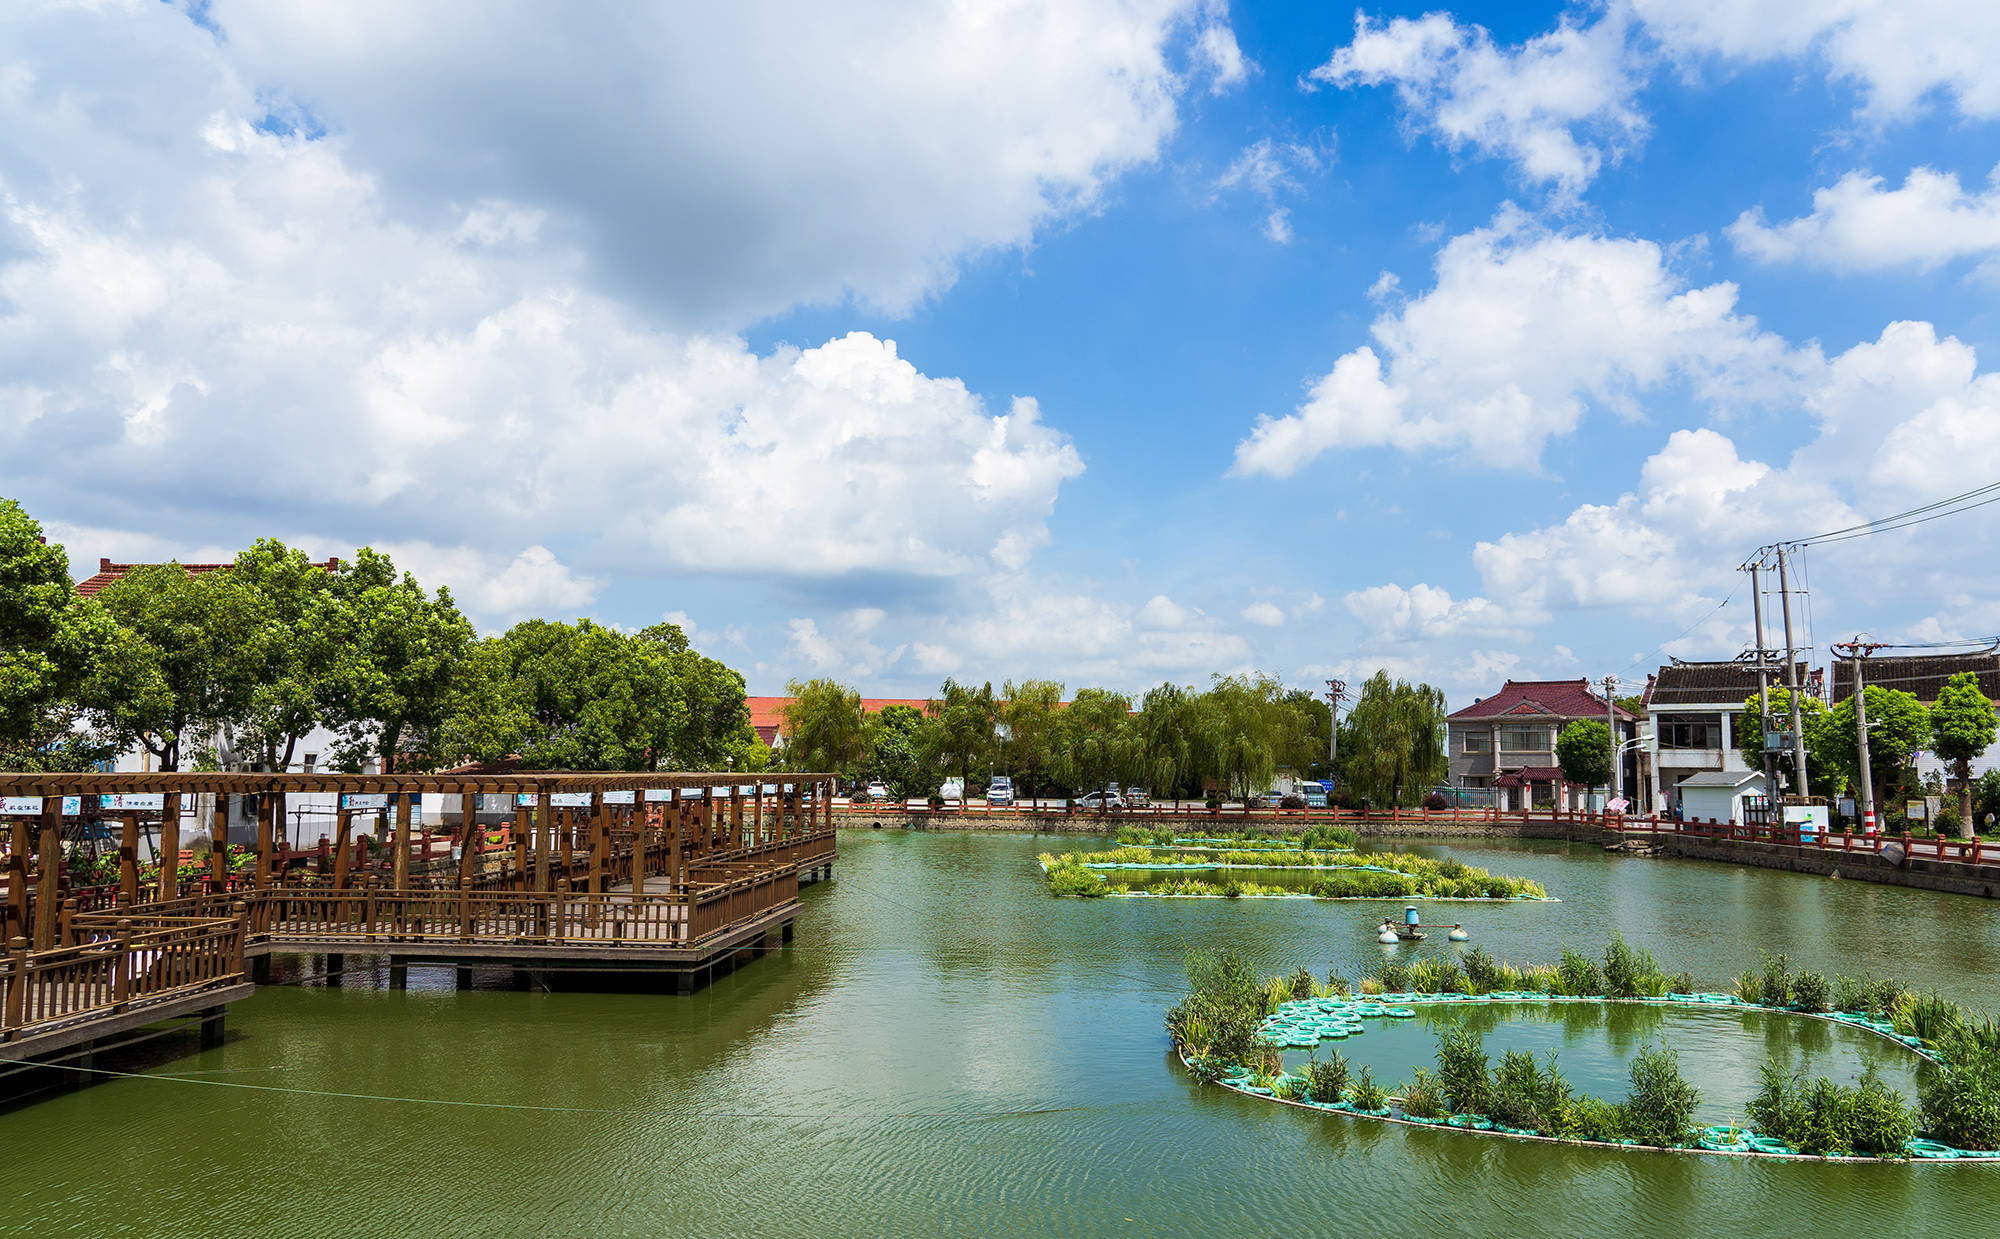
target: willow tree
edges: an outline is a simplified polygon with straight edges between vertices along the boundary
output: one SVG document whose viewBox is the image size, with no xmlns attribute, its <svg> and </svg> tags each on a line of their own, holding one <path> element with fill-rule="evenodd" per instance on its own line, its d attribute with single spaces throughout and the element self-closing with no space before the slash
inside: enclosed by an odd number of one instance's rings
<svg viewBox="0 0 2000 1239">
<path fill-rule="evenodd" d="M 1079 690 L 1070 705 L 1061 711 L 1056 721 L 1049 763 L 1050 774 L 1061 784 L 1087 790 L 1098 788 L 1122 777 L 1129 779 L 1138 764 L 1138 734 L 1130 718 L 1130 699 L 1109 690 L 1092 688 Z"/>
<path fill-rule="evenodd" d="M 786 689 L 794 700 L 785 708 L 784 745 L 787 764 L 795 770 L 850 775 L 866 757 L 870 748 L 870 730 L 859 691 L 828 679 L 789 682 Z"/>
<path fill-rule="evenodd" d="M 1366 682 L 1343 730 L 1343 770 L 1356 791 L 1371 801 L 1400 805 L 1409 796 L 1448 777 L 1446 709 L 1442 692 L 1432 686 L 1391 679 L 1386 671 L 1379 671 Z"/>
</svg>

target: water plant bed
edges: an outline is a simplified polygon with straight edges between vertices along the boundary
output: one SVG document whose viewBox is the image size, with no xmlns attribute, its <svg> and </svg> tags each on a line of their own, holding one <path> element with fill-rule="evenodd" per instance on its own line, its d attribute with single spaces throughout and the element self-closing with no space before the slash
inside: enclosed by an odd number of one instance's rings
<svg viewBox="0 0 2000 1239">
<path fill-rule="evenodd" d="M 1495 874 L 1457 862 L 1401 853 L 1367 854 L 1308 850 L 1273 852 L 1230 851 L 1213 859 L 1190 863 L 1185 852 L 1128 845 L 1114 850 L 1086 853 L 1043 854 L 1038 858 L 1053 894 L 1088 897 L 1116 895 L 1251 897 L 1297 897 L 1301 894 L 1322 899 L 1364 899 L 1549 900 L 1539 882 Z M 1216 869 L 1317 873 L 1318 877 L 1303 891 L 1233 878 L 1220 882 L 1196 878 L 1175 878 L 1144 892 L 1105 878 L 1104 872 L 1184 872 Z"/>
<path fill-rule="evenodd" d="M 1593 960 L 1565 950 L 1562 965 L 1517 968 L 1469 951 L 1462 968 L 1454 958 L 1382 963 L 1358 995 L 1337 975 L 1318 982 L 1307 970 L 1261 982 L 1226 950 L 1190 958 L 1191 994 L 1168 1013 L 1167 1024 L 1180 1060 L 1196 1077 L 1254 1097 L 1357 1117 L 1504 1137 L 1615 1148 L 1814 1160 L 2000 1163 L 2000 1022 L 1976 1019 L 1934 995 L 1909 995 L 1891 981 L 1864 985 L 1838 978 L 1848 1010 L 1827 1009 L 1828 982 L 1812 973 L 1792 975 L 1783 957 L 1768 958 L 1764 976 L 1739 978 L 1737 994 L 1699 991 L 1683 974 L 1672 988 L 1651 956 L 1613 935 L 1601 971 Z M 1554 1056 L 1513 1048 L 1491 1066 L 1483 1043 L 1489 1024 L 1469 1012 L 1478 1007 L 1561 1004 L 1629 1005 L 1701 1011 L 1736 1010 L 1819 1021 L 1858 1029 L 1915 1056 L 1918 1106 L 1912 1108 L 1870 1064 L 1853 1085 L 1786 1072 L 1775 1058 L 1762 1068 L 1760 1089 L 1743 1111 L 1756 1127 L 1694 1123 L 1702 1091 L 1681 1076 L 1675 1050 L 1647 1043 L 1630 1062 L 1630 1097 L 1614 1102 L 1574 1091 Z M 1436 1069 L 1417 1067 L 1409 1083 L 1377 1085 L 1366 1062 L 1356 1070 L 1337 1048 L 1322 1062 L 1321 1049 L 1366 1032 L 1369 1023 L 1454 1007 L 1467 1009 L 1467 1019 L 1436 1016 L 1438 1041 Z M 1285 1050 L 1310 1050 L 1311 1061 L 1289 1072 L 1282 1055 Z M 1382 985 L 1384 975 L 1404 982 L 1393 990 Z"/>
</svg>

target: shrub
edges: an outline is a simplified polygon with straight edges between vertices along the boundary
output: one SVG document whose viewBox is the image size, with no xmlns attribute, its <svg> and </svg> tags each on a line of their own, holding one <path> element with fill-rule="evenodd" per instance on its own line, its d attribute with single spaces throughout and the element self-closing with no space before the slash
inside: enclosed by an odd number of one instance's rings
<svg viewBox="0 0 2000 1239">
<path fill-rule="evenodd" d="M 1336 1050 L 1327 1062 L 1313 1061 L 1307 1067 L 1306 1078 L 1312 1100 L 1325 1104 L 1341 1101 L 1345 1094 L 1349 1080 L 1349 1063 Z"/>
<path fill-rule="evenodd" d="M 1614 932 L 1605 952 L 1603 970 L 1604 994 L 1616 998 L 1631 998 L 1652 994 L 1654 990 L 1653 979 L 1659 976 L 1658 966 L 1647 952 L 1633 950 L 1625 941 L 1621 933 Z"/>
<path fill-rule="evenodd" d="M 1980 1045 L 1976 1039 L 1962 1031 L 1936 1048 L 1940 1059 L 1920 1071 L 1918 1094 L 1922 1124 L 1928 1135 L 1961 1148 L 1986 1150 L 2000 1148 L 2000 1056 Z"/>
<path fill-rule="evenodd" d="M 1432 792 L 1423 800 L 1423 808 L 1428 811 L 1438 811 L 1450 808 L 1449 803 L 1444 796 L 1436 792 Z"/>
<path fill-rule="evenodd" d="M 1285 1100 L 1304 1100 L 1307 1094 L 1307 1081 L 1299 1076 L 1285 1076 L 1276 1080 L 1273 1086 L 1274 1095 Z"/>
<path fill-rule="evenodd" d="M 1629 1116 L 1627 1107 L 1587 1095 L 1575 1099 L 1565 1112 L 1563 1125 L 1558 1132 L 1563 1138 L 1609 1142 L 1616 1142 L 1626 1137 Z"/>
<path fill-rule="evenodd" d="M 1565 947 L 1561 962 L 1557 967 L 1555 980 L 1557 988 L 1552 992 L 1567 996 L 1584 997 L 1601 995 L 1605 992 L 1603 980 L 1596 962 Z"/>
<path fill-rule="evenodd" d="M 1811 1013 L 1822 1013 L 1831 1009 L 1831 995 L 1829 983 L 1822 975 L 1811 972 L 1802 972 L 1794 979 L 1793 992 L 1795 1003 L 1799 1010 Z"/>
<path fill-rule="evenodd" d="M 1798 1127 L 1789 1140 L 1800 1152 L 1823 1155 L 1847 1151 L 1851 1146 L 1852 1093 L 1830 1080 L 1821 1076 L 1805 1084 L 1799 1092 Z"/>
<path fill-rule="evenodd" d="M 1411 971 L 1408 965 L 1393 959 L 1385 959 L 1374 965 L 1374 976 L 1381 986 L 1380 992 L 1409 992 L 1411 988 Z"/>
<path fill-rule="evenodd" d="M 1436 1077 L 1424 1067 L 1414 1068 L 1412 1081 L 1401 1090 L 1404 1112 L 1410 1116 L 1420 1118 L 1436 1118 L 1446 1113 L 1444 1097 Z"/>
<path fill-rule="evenodd" d="M 1790 1143 L 1794 1142 L 1803 1123 L 1801 1089 L 1798 1081 L 1784 1072 L 1775 1061 L 1767 1061 L 1760 1069 L 1760 1090 L 1746 1106 L 1746 1114 L 1751 1123 L 1760 1134 Z"/>
<path fill-rule="evenodd" d="M 1915 1118 L 1905 1098 L 1882 1082 L 1871 1066 L 1864 1074 L 1853 1096 L 1850 1113 L 1851 1148 L 1854 1152 L 1881 1157 L 1902 1157 L 1907 1143 L 1915 1134 Z"/>
<path fill-rule="evenodd" d="M 1691 994 L 1695 992 L 1695 981 L 1690 973 L 1683 971 L 1673 975 L 1669 983 L 1670 993 Z"/>
<path fill-rule="evenodd" d="M 1869 983 L 1866 1010 L 1882 1019 L 1890 1016 L 1900 1001 L 1905 991 L 1900 982 L 1892 978 Z"/>
<path fill-rule="evenodd" d="M 1304 797 L 1294 794 L 1281 796 L 1278 807 L 1284 810 L 1303 810 L 1308 807 Z"/>
<path fill-rule="evenodd" d="M 1503 983 L 1505 979 L 1502 968 L 1480 947 L 1475 947 L 1465 955 L 1463 963 L 1470 993 L 1484 993 L 1507 988 Z"/>
<path fill-rule="evenodd" d="M 1349 1094 L 1350 1101 L 1358 1109 L 1369 1111 L 1380 1111 L 1386 1102 L 1386 1092 L 1373 1080 L 1371 1067 L 1363 1066 L 1357 1075 Z"/>
<path fill-rule="evenodd" d="M 1833 1010 L 1848 1012 L 1865 1012 L 1869 1005 L 1869 992 L 1866 984 L 1843 975 L 1837 975 L 1833 985 Z"/>
<path fill-rule="evenodd" d="M 1351 995 L 1350 983 L 1346 977 L 1338 973 L 1330 971 L 1327 976 L 1325 984 L 1329 996 L 1343 997 Z"/>
<path fill-rule="evenodd" d="M 1453 1113 L 1486 1113 L 1491 1102 L 1492 1087 L 1487 1056 L 1483 1049 L 1482 1037 L 1466 1025 L 1454 1025 L 1440 1032 L 1438 1052 L 1438 1084 L 1442 1095 Z"/>
<path fill-rule="evenodd" d="M 1792 981 L 1787 956 L 1781 952 L 1774 956 L 1764 951 L 1764 970 L 1760 983 L 1761 1000 L 1766 1006 L 1782 1008 L 1791 1006 L 1793 1002 Z"/>
<path fill-rule="evenodd" d="M 1385 982 L 1379 977 L 1365 977 L 1360 983 L 1360 993 L 1365 996 L 1379 996 L 1385 992 Z"/>
<path fill-rule="evenodd" d="M 1309 969 L 1302 966 L 1293 975 L 1290 982 L 1292 999 L 1306 999 L 1314 996 L 1315 979 Z"/>
<path fill-rule="evenodd" d="M 1692 1119 L 1699 1100 L 1699 1091 L 1679 1073 L 1676 1053 L 1668 1047 L 1650 1045 L 1641 1049 L 1633 1061 L 1630 1072 L 1631 1093 L 1627 1103 L 1627 1125 L 1630 1136 L 1643 1143 L 1664 1147 L 1687 1142 L 1693 1135 Z"/>
<path fill-rule="evenodd" d="M 1544 1079 L 1533 1053 L 1509 1050 L 1505 1053 L 1500 1064 L 1493 1072 L 1487 1113 L 1496 1122 L 1512 1127 L 1528 1130 L 1546 1130 L 1551 1126 L 1544 1114 Z"/>
</svg>

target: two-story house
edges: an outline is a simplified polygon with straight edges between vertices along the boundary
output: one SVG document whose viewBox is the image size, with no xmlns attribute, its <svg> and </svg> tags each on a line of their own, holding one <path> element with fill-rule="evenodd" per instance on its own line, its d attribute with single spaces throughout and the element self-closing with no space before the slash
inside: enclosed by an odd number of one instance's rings
<svg viewBox="0 0 2000 1239">
<path fill-rule="evenodd" d="M 1554 756 L 1556 739 L 1567 724 L 1584 719 L 1612 723 L 1621 746 L 1636 735 L 1637 717 L 1592 692 L 1588 681 L 1580 679 L 1550 681 L 1507 681 L 1500 691 L 1450 714 L 1447 718 L 1451 784 L 1460 788 L 1493 788 L 1494 803 L 1504 811 L 1537 806 L 1582 807 L 1581 788 L 1570 788 Z M 1631 750 L 1622 750 L 1626 789 L 1636 787 L 1637 762 Z"/>
<path fill-rule="evenodd" d="M 1677 788 L 1689 777 L 1707 772 L 1734 775 L 1761 773 L 1761 762 L 1745 760 L 1737 748 L 1746 701 L 1756 696 L 1759 687 L 1753 661 L 1685 662 L 1675 659 L 1651 676 L 1642 698 L 1647 725 L 1645 746 L 1652 802 L 1667 812 L 1677 804 Z M 1798 662 L 1796 672 L 1805 696 L 1817 696 L 1820 690 L 1819 673 Z M 1770 678 L 1771 687 L 1782 687 L 1783 673 L 1774 670 Z"/>
</svg>

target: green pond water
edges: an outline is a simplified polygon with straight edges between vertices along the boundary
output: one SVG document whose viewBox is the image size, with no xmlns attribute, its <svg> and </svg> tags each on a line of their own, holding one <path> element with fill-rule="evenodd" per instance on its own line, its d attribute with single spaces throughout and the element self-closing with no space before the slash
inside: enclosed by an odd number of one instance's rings
<svg viewBox="0 0 2000 1239">
<path fill-rule="evenodd" d="M 212 1236 L 692 1235 L 1360 1235 L 1377 1236 L 1988 1235 L 1999 1229 L 2000 1169 L 1938 1166 L 1843 1166 L 1599 1151 L 1400 1128 L 1296 1110 L 1194 1084 L 1171 1058 L 1160 1017 L 1183 990 L 1183 951 L 1227 940 L 1265 969 L 1359 972 L 1381 952 L 1371 928 L 1392 904 L 1275 900 L 1053 900 L 1033 858 L 1070 837 L 857 831 L 843 833 L 837 880 L 807 889 L 796 944 L 692 996 L 517 991 L 495 974 L 472 992 L 453 992 L 450 971 L 412 969 L 409 991 L 386 990 L 379 964 L 352 956 L 346 986 L 273 986 L 231 1009 L 228 1044 L 207 1053 L 158 1053 L 136 1067 L 159 1078 L 120 1079 L 0 1112 L 0 1234 Z M 1419 849 L 1544 882 L 1563 902 L 1448 905 L 1494 956 L 1547 961 L 1565 942 L 1594 952 L 1612 927 L 1716 989 L 1770 946 L 1810 969 L 1896 977 L 1984 1009 L 2000 996 L 2000 916 L 1984 901 L 1693 862 L 1610 857 L 1595 848 L 1527 844 Z M 1718 1118 L 1740 1105 L 1766 1052 L 1841 1075 L 1877 1059 L 1907 1082 L 1908 1062 L 1853 1032 L 1777 1016 L 1590 1009 L 1490 1011 L 1489 1048 L 1555 1049 L 1578 1085 L 1621 1096 L 1624 1059 L 1649 1037 L 1672 1043 Z M 1376 1026 L 1339 1047 L 1394 1080 L 1433 1055 L 1434 1029 L 1423 1019 Z"/>
</svg>

